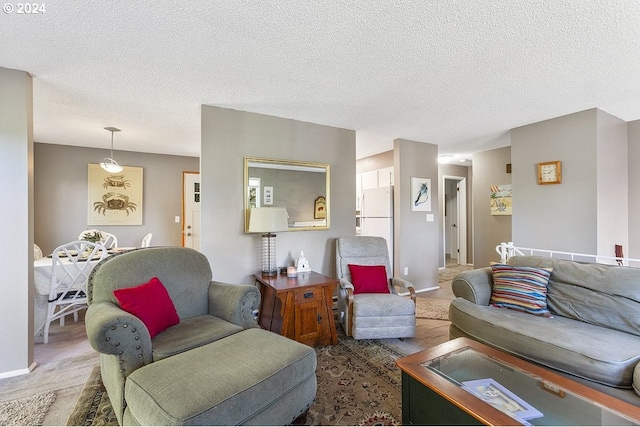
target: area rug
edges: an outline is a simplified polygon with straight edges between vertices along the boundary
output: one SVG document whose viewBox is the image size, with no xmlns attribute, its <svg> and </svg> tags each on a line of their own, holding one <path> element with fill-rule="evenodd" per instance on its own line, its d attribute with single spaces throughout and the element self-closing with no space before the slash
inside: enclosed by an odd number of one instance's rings
<svg viewBox="0 0 640 427">
<path fill-rule="evenodd" d="M 317 359 L 317 395 L 309 410 L 306 425 L 401 425 L 401 373 L 395 364 L 396 359 L 405 356 L 389 346 L 375 340 L 356 340 L 346 337 L 339 327 L 339 344 L 335 346 L 316 347 Z M 101 380 L 99 367 L 95 367 L 92 372 L 66 425 L 85 425 L 89 426 L 110 425 L 117 425 L 116 418 Z"/>
<path fill-rule="evenodd" d="M 0 402 L 0 425 L 5 426 L 41 426 L 45 416 L 51 405 L 55 400 L 56 394 L 52 391 L 35 395 L 30 397 Z"/>
<path fill-rule="evenodd" d="M 67 425 L 80 426 L 118 426 L 117 418 L 110 403 L 105 387 L 102 382 L 100 368 L 99 366 L 95 366 L 86 382 L 74 409 L 67 421 Z"/>
<path fill-rule="evenodd" d="M 416 318 L 424 319 L 445 320 L 449 320 L 448 317 L 449 306 L 451 302 L 451 299 L 428 298 L 416 298 Z"/>
</svg>

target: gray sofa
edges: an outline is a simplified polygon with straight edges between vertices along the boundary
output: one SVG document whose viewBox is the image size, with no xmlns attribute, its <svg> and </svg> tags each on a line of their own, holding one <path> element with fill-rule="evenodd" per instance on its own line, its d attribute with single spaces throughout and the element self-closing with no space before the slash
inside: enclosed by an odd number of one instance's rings
<svg viewBox="0 0 640 427">
<path fill-rule="evenodd" d="M 468 337 L 553 369 L 582 383 L 633 404 L 640 405 L 640 316 L 640 269 L 591 263 L 584 263 L 533 256 L 518 256 L 510 258 L 509 265 L 552 268 L 548 286 L 547 303 L 553 318 L 542 317 L 511 309 L 490 306 L 493 282 L 491 266 L 460 273 L 452 282 L 452 290 L 457 298 L 452 301 L 449 312 L 451 338 Z"/>
<path fill-rule="evenodd" d="M 312 348 L 258 327 L 253 315 L 259 306 L 260 296 L 258 289 L 252 285 L 235 285 L 212 281 L 212 273 L 207 258 L 195 250 L 179 247 L 155 247 L 135 250 L 111 256 L 96 265 L 88 280 L 89 307 L 85 317 L 87 334 L 92 347 L 100 353 L 102 378 L 120 425 L 277 425 L 288 424 L 304 416 L 316 393 L 316 353 Z M 133 288 L 156 276 L 168 291 L 180 321 L 152 338 L 145 324 L 137 317 L 121 309 L 113 291 L 117 289 Z"/>
</svg>

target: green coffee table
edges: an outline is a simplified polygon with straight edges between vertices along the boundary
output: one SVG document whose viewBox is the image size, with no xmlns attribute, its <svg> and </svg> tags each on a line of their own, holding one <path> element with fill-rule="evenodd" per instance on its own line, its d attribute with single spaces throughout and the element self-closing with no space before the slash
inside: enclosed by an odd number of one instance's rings
<svg viewBox="0 0 640 427">
<path fill-rule="evenodd" d="M 435 347 L 397 360 L 397 364 L 402 372 L 402 420 L 405 425 L 572 425 L 640 425 L 640 408 L 566 378 L 551 371 L 467 338 L 459 338 Z"/>
</svg>

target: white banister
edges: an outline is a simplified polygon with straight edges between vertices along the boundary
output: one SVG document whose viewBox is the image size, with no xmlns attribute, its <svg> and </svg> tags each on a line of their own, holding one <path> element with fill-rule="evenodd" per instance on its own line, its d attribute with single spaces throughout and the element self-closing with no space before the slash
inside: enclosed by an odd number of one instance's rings
<svg viewBox="0 0 640 427">
<path fill-rule="evenodd" d="M 551 258 L 564 259 L 573 261 L 590 262 L 638 267 L 640 267 L 640 259 L 626 258 L 621 258 L 613 256 L 605 256 L 558 251 L 519 247 L 514 246 L 513 242 L 503 242 L 494 249 L 500 256 L 500 263 L 507 263 L 510 258 L 516 255 L 525 256 L 523 255 L 535 256 L 545 256 Z"/>
</svg>

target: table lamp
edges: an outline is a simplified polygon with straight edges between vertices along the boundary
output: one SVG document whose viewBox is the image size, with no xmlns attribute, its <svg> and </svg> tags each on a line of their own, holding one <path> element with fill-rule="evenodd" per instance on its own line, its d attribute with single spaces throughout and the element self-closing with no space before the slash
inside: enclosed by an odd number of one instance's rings
<svg viewBox="0 0 640 427">
<path fill-rule="evenodd" d="M 249 232 L 254 233 L 262 233 L 262 275 L 267 276 L 273 276 L 277 275 L 276 257 L 276 231 L 288 231 L 288 214 L 286 208 L 282 207 L 262 207 L 260 208 L 251 208 L 249 219 Z"/>
</svg>

